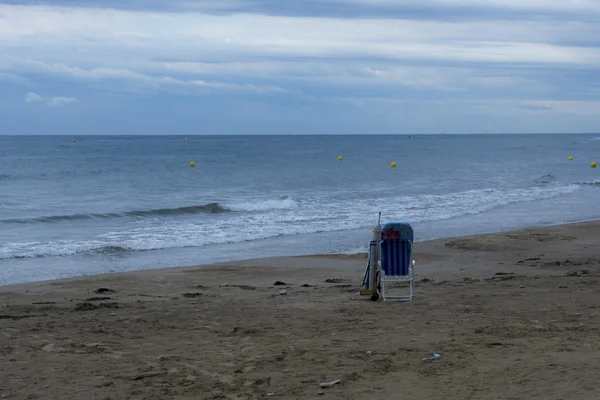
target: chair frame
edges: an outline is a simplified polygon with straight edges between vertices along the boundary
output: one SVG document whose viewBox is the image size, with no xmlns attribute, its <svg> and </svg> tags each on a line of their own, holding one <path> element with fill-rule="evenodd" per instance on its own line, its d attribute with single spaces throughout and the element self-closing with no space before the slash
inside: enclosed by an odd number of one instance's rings
<svg viewBox="0 0 600 400">
<path fill-rule="evenodd" d="M 408 275 L 402 275 L 390 276 L 386 275 L 385 271 L 382 265 L 382 257 L 381 240 L 378 245 L 378 273 L 381 297 L 383 301 L 412 301 L 414 296 L 414 274 L 416 261 L 413 259 L 409 260 Z M 405 295 L 401 296 L 393 295 L 395 296 L 386 295 L 385 283 L 404 283 L 409 282 L 409 292 L 408 296 Z M 413 242 L 407 240 L 411 257 L 412 257 L 412 250 Z"/>
</svg>

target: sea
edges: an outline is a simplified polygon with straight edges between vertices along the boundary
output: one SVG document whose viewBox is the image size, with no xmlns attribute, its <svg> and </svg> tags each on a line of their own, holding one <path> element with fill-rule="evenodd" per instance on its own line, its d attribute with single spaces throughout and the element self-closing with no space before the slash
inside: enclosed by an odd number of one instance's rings
<svg viewBox="0 0 600 400">
<path fill-rule="evenodd" d="M 380 211 L 382 222 L 405 221 L 413 225 L 417 241 L 596 219 L 600 218 L 600 169 L 591 169 L 591 161 L 600 161 L 600 136 L 575 134 L 499 135 L 401 135 L 259 136 L 149 136 L 0 136 L 0 285 L 115 272 L 214 263 L 255 258 L 326 253 L 354 253 L 366 250 Z"/>
</svg>

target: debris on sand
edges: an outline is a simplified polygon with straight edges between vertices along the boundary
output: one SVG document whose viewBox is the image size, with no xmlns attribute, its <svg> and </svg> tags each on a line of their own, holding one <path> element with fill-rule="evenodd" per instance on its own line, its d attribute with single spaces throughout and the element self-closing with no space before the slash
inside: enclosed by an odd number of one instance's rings
<svg viewBox="0 0 600 400">
<path fill-rule="evenodd" d="M 41 347 L 42 351 L 49 352 L 50 352 L 54 351 L 55 343 L 51 343 Z"/>
<path fill-rule="evenodd" d="M 203 296 L 203 294 L 201 293 L 195 292 L 197 293 L 186 293 L 182 294 L 183 297 L 188 298 L 195 298 Z"/>
<path fill-rule="evenodd" d="M 434 353 L 429 356 L 424 358 L 423 357 L 423 361 L 430 361 L 438 359 L 442 356 L 441 355 L 437 353 Z"/>
<path fill-rule="evenodd" d="M 83 302 L 77 304 L 74 310 L 77 311 L 86 311 L 97 310 L 103 308 L 118 308 L 118 304 L 117 302 L 111 303 L 105 303 L 95 304 L 88 302 Z"/>
<path fill-rule="evenodd" d="M 321 383 L 320 386 L 322 388 L 328 388 L 340 383 L 341 381 L 342 380 L 338 379 L 330 382 Z"/>
<path fill-rule="evenodd" d="M 109 297 L 92 297 L 85 300 L 87 302 L 99 301 L 108 300 L 112 299 Z"/>
<path fill-rule="evenodd" d="M 236 287 L 241 289 L 244 290 L 256 290 L 256 287 L 252 286 L 244 285 L 231 285 L 232 287 Z"/>
<path fill-rule="evenodd" d="M 578 271 L 573 271 L 567 272 L 565 276 L 572 277 L 580 277 L 583 275 L 587 275 L 589 272 L 589 270 L 582 270 Z"/>
</svg>

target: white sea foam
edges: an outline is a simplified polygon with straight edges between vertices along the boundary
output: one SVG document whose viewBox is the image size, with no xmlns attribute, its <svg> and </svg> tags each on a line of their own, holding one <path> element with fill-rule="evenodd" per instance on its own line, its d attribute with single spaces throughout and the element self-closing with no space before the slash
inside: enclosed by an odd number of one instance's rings
<svg viewBox="0 0 600 400">
<path fill-rule="evenodd" d="M 290 209 L 297 208 L 298 204 L 293 198 L 289 197 L 285 197 L 280 199 L 271 199 L 259 201 L 247 202 L 239 202 L 235 203 L 225 204 L 225 207 L 230 210 L 239 212 L 246 211 L 260 211 L 275 210 Z"/>
<path fill-rule="evenodd" d="M 282 236 L 358 229 L 372 226 L 374 217 L 381 210 L 385 220 L 405 220 L 414 223 L 449 219 L 481 213 L 510 204 L 539 201 L 573 193 L 583 188 L 581 184 L 552 185 L 505 189 L 476 189 L 445 194 L 346 200 L 333 198 L 314 198 L 300 202 L 290 198 L 232 203 L 225 206 L 238 212 L 221 214 L 216 218 L 208 220 L 203 218 L 187 221 L 164 219 L 140 224 L 130 225 L 129 229 L 116 230 L 94 236 L 91 240 L 54 240 L 46 242 L 33 242 L 11 243 L 0 248 L 0 259 L 54 256 L 67 256 L 81 253 L 142 251 L 186 247 L 198 247 L 216 244 L 236 243 Z"/>
</svg>

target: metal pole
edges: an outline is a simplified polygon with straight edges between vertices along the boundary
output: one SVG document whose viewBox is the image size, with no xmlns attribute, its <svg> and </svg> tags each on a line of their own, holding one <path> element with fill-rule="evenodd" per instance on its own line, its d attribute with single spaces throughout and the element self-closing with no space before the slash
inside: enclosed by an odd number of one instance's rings
<svg viewBox="0 0 600 400">
<path fill-rule="evenodd" d="M 376 277 L 377 267 L 379 259 L 379 254 L 381 231 L 380 221 L 381 219 L 381 213 L 380 211 L 378 221 L 378 225 L 373 228 L 373 236 L 372 241 L 375 242 L 375 246 L 372 249 L 370 263 L 369 279 L 370 277 L 369 288 L 374 295 L 377 291 L 378 282 L 376 281 Z"/>
</svg>

